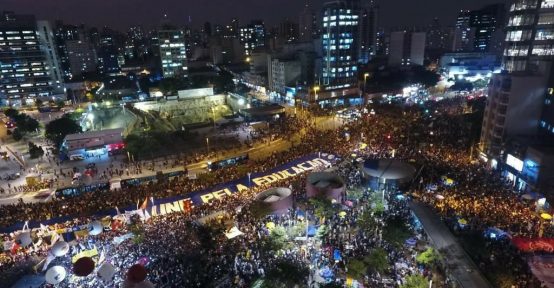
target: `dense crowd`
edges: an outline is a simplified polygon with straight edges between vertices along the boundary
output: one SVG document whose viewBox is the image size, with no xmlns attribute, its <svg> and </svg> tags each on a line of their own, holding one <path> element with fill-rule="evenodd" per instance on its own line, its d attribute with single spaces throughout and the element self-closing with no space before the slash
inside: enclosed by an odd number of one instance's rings
<svg viewBox="0 0 554 288">
<path fill-rule="evenodd" d="M 455 219 L 467 219 L 467 228 L 478 232 L 493 225 L 512 234 L 525 236 L 552 235 L 552 229 L 541 220 L 532 203 L 522 201 L 517 191 L 497 173 L 468 158 L 469 147 L 473 145 L 470 128 L 462 112 L 465 99 L 455 99 L 427 104 L 425 108 L 374 105 L 374 113 L 364 112 L 361 117 L 336 130 L 322 131 L 315 129 L 311 121 L 298 121 L 297 125 L 305 131 L 300 141 L 287 151 L 268 155 L 267 159 L 249 162 L 246 166 L 231 167 L 208 173 L 194 180 L 182 177 L 163 182 L 127 188 L 122 191 L 103 191 L 61 201 L 57 200 L 47 203 L 6 205 L 0 208 L 0 225 L 7 226 L 23 220 L 44 220 L 59 216 L 76 215 L 75 219 L 58 227 L 71 226 L 89 221 L 87 217 L 99 211 L 130 206 L 147 197 L 161 198 L 181 195 L 245 176 L 247 172 L 261 172 L 313 152 L 330 152 L 348 159 L 355 153 L 355 157 L 398 158 L 413 162 L 420 167 L 416 179 L 408 189 L 413 197 L 430 205 L 448 221 Z M 247 205 L 252 195 L 269 187 L 257 187 L 246 192 L 235 194 L 224 202 L 214 202 L 194 209 L 192 214 L 169 215 L 153 219 L 146 223 L 144 242 L 138 245 L 128 242 L 103 249 L 115 249 L 114 255 L 124 255 L 122 259 L 111 259 L 123 270 L 147 254 L 150 258 L 150 279 L 163 287 L 199 287 L 208 280 L 220 279 L 240 287 L 271 270 L 275 257 L 262 257 L 261 240 L 268 231 L 245 210 L 235 209 Z M 359 210 L 351 209 L 345 218 L 333 218 L 326 220 L 334 233 L 322 242 L 334 247 L 347 245 L 355 247 L 348 254 L 364 253 L 378 245 L 386 249 L 389 260 L 394 267 L 394 283 L 401 283 L 405 276 L 417 272 L 412 255 L 398 252 L 386 243 L 382 243 L 376 232 L 356 234 L 344 233 L 351 230 Z M 215 235 L 213 231 L 197 225 L 195 220 L 219 210 L 226 211 L 246 235 L 235 241 L 224 241 L 222 233 Z M 13 255 L 4 256 L 0 269 L 13 268 L 15 263 L 29 257 L 42 256 L 39 248 L 36 252 L 20 251 Z M 359 171 L 350 164 L 339 170 L 351 188 L 361 182 Z M 292 188 L 296 194 L 302 193 L 302 178 L 272 184 Z M 522 283 L 530 283 L 529 271 L 516 264 L 513 268 L 514 275 L 521 275 Z M 407 208 L 400 204 L 389 212 L 407 218 Z M 285 255 L 296 261 L 302 261 L 302 251 L 286 251 Z M 318 266 L 332 265 L 331 259 L 320 259 L 314 263 Z M 439 185 L 445 177 L 453 179 L 454 185 Z M 498 248 L 515 262 L 505 245 Z M 94 245 L 105 247 L 101 239 L 93 239 Z M 190 265 L 191 259 L 204 265 Z M 340 267 L 335 267 L 335 272 L 340 273 Z M 181 244 L 187 238 L 186 245 Z M 105 234 L 106 239 L 112 236 Z"/>
</svg>

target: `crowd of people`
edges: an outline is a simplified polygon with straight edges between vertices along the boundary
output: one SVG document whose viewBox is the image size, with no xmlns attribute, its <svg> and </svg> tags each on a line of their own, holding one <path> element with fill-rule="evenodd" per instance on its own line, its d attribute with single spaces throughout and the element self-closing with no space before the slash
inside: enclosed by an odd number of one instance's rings
<svg viewBox="0 0 554 288">
<path fill-rule="evenodd" d="M 273 153 L 263 160 L 250 160 L 246 167 L 238 166 L 210 172 L 197 179 L 178 177 L 168 181 L 126 188 L 116 191 L 100 191 L 69 199 L 35 204 L 20 203 L 0 207 L 0 226 L 5 227 L 24 220 L 42 221 L 56 217 L 71 215 L 76 216 L 72 221 L 58 224 L 56 228 L 70 227 L 89 222 L 90 215 L 118 207 L 128 207 L 147 197 L 162 198 L 181 195 L 245 176 L 247 172 L 261 172 L 313 152 L 328 152 L 350 159 L 353 153 L 358 157 L 385 158 L 398 158 L 415 163 L 421 168 L 408 191 L 413 197 L 430 205 L 445 219 L 467 219 L 467 229 L 478 231 L 494 226 L 516 235 L 535 237 L 552 235 L 552 228 L 541 220 L 532 203 L 522 201 L 515 190 L 497 173 L 488 169 L 481 163 L 469 159 L 468 154 L 472 141 L 469 128 L 461 113 L 463 98 L 428 104 L 425 108 L 373 105 L 374 113 L 364 112 L 360 118 L 334 130 L 324 131 L 316 130 L 311 121 L 297 121 L 296 125 L 304 131 L 300 143 L 293 143 L 293 147 L 283 152 Z M 160 287 L 200 287 L 208 281 L 217 280 L 241 287 L 272 270 L 278 261 L 277 255 L 263 255 L 262 239 L 269 233 L 263 222 L 249 214 L 248 209 L 236 209 L 248 205 L 253 195 L 270 187 L 259 186 L 224 199 L 196 208 L 189 214 L 174 214 L 153 218 L 145 223 L 143 242 L 128 241 L 118 245 L 109 244 L 112 237 L 128 231 L 111 231 L 91 240 L 93 244 L 115 256 L 109 260 L 123 271 L 143 257 L 149 257 L 149 279 Z M 345 217 L 332 217 L 326 223 L 334 233 L 321 241 L 327 246 L 338 247 L 349 257 L 361 255 L 379 246 L 384 248 L 393 267 L 393 285 L 401 284 L 406 275 L 423 272 L 414 264 L 413 253 L 400 253 L 391 245 L 383 242 L 377 230 L 370 233 L 351 233 L 361 208 L 355 208 L 348 211 Z M 234 241 L 226 241 L 224 234 L 197 224 L 198 220 L 214 211 L 225 211 L 245 235 Z M 44 257 L 47 248 L 30 250 L 22 249 L 13 254 L 3 253 L 0 271 L 12 270 L 22 261 L 34 257 Z M 349 187 L 359 186 L 362 176 L 353 164 L 339 168 Z M 304 178 L 299 177 L 271 184 L 283 187 L 292 187 L 296 197 L 302 195 Z M 382 221 L 391 216 L 407 219 L 409 212 L 403 204 L 394 205 Z M 302 262 L 306 251 L 289 249 L 284 254 L 293 261 Z M 320 267 L 333 266 L 332 254 L 320 259 L 313 264 Z M 521 275 L 521 281 L 530 281 L 529 271 L 517 266 L 512 273 Z M 454 185 L 439 185 L 445 176 L 454 180 Z M 96 287 L 90 282 L 80 279 L 82 287 Z M 122 271 L 113 281 L 123 281 Z M 333 267 L 335 273 L 341 274 L 341 267 Z M 299 129 L 292 129 L 281 133 L 293 133 Z M 281 221 L 285 224 L 289 219 L 284 217 Z"/>
</svg>

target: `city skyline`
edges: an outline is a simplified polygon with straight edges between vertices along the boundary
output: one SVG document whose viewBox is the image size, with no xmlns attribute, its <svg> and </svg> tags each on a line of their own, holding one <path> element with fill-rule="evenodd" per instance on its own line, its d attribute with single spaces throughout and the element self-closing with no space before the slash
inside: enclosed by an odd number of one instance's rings
<svg viewBox="0 0 554 288">
<path fill-rule="evenodd" d="M 189 23 L 194 27 L 199 27 L 206 21 L 216 24 L 227 24 L 233 17 L 238 17 L 241 22 L 246 23 L 253 19 L 262 19 L 269 25 L 274 25 L 286 18 L 297 21 L 306 1 L 289 0 L 275 1 L 264 1 L 242 0 L 243 5 L 237 5 L 228 1 L 218 0 L 201 1 L 203 3 L 173 0 L 165 0 L 154 2 L 142 0 L 96 1 L 83 9 L 83 5 L 79 1 L 63 0 L 46 0 L 42 1 L 22 0 L 1 0 L 3 10 L 12 11 L 19 14 L 34 14 L 39 19 L 54 21 L 61 20 L 69 24 L 84 24 L 88 26 L 100 27 L 107 26 L 121 31 L 133 26 L 142 26 L 146 28 L 154 28 L 159 26 L 165 13 L 175 25 L 185 25 Z M 495 0 L 470 0 L 459 3 L 454 0 L 433 0 L 425 1 L 430 5 L 423 5 L 416 1 L 393 0 L 389 1 L 376 1 L 380 8 L 379 26 L 386 28 L 428 25 L 434 17 L 438 17 L 443 26 L 453 25 L 458 12 L 462 9 L 476 9 L 489 4 L 507 2 Z M 313 11 L 317 14 L 321 9 L 323 0 L 310 0 Z M 397 7 L 404 7 L 400 11 L 395 11 Z M 68 13 L 68 11 L 79 11 L 79 13 Z M 129 13 L 124 12 L 129 9 Z"/>
</svg>

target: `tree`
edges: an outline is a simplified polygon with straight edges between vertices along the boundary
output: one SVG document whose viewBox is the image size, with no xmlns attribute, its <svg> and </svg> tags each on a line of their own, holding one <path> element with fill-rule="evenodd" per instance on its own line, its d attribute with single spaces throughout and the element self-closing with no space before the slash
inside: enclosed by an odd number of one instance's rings
<svg viewBox="0 0 554 288">
<path fill-rule="evenodd" d="M 48 123 L 45 128 L 45 137 L 55 143 L 56 147 L 60 147 L 61 144 L 66 136 L 70 134 L 78 133 L 82 132 L 81 127 L 73 120 L 68 117 L 64 116 L 64 117 L 54 120 Z"/>
<path fill-rule="evenodd" d="M 249 205 L 248 211 L 254 218 L 255 219 L 262 219 L 266 217 L 271 211 L 271 209 L 270 205 L 265 202 L 257 201 L 256 201 Z"/>
<path fill-rule="evenodd" d="M 4 114 L 8 117 L 13 118 L 20 113 L 19 112 L 19 111 L 15 109 L 11 108 L 7 108 L 9 109 L 4 110 Z"/>
<path fill-rule="evenodd" d="M 15 128 L 12 133 L 12 136 L 15 141 L 18 141 L 22 139 L 23 137 L 23 135 L 20 129 L 19 128 Z"/>
<path fill-rule="evenodd" d="M 57 107 L 57 108 L 61 109 L 62 108 L 65 106 L 65 102 L 63 100 L 59 99 L 58 100 L 57 99 L 55 103 Z"/>
<path fill-rule="evenodd" d="M 275 261 L 274 265 L 267 271 L 264 283 L 271 285 L 265 287 L 286 287 L 286 288 L 298 286 L 302 287 L 306 286 L 306 284 L 309 274 L 309 269 L 305 266 L 300 263 L 284 258 L 282 258 Z"/>
<path fill-rule="evenodd" d="M 416 259 L 417 263 L 422 264 L 428 266 L 432 266 L 440 260 L 440 256 L 435 249 L 434 249 L 430 247 L 427 249 L 418 255 L 417 255 Z"/>
<path fill-rule="evenodd" d="M 360 279 L 366 275 L 367 271 L 367 266 L 365 262 L 363 260 L 359 259 L 353 259 L 348 262 L 347 267 L 347 275 L 353 278 L 354 279 Z"/>
<path fill-rule="evenodd" d="M 315 215 L 321 219 L 323 218 L 327 218 L 331 217 L 335 213 L 337 209 L 334 206 L 332 202 L 328 199 L 324 197 L 317 197 L 315 198 L 311 198 L 309 201 L 310 205 L 314 206 L 314 211 Z"/>
<path fill-rule="evenodd" d="M 323 224 L 317 229 L 316 236 L 318 239 L 322 239 L 328 234 L 329 230 L 329 228 L 327 227 L 328 226 Z"/>
<path fill-rule="evenodd" d="M 286 243 L 287 238 L 286 231 L 282 226 L 276 225 L 271 231 L 269 237 L 271 248 L 271 249 L 275 251 L 283 249 Z"/>
<path fill-rule="evenodd" d="M 43 156 L 44 155 L 44 151 L 42 147 L 38 146 L 32 142 L 29 142 L 28 145 L 30 157 L 31 159 L 35 159 Z"/>
<path fill-rule="evenodd" d="M 376 248 L 378 249 L 373 250 L 370 255 L 364 258 L 364 260 L 369 267 L 370 268 L 377 272 L 381 274 L 386 271 L 386 270 L 389 266 L 388 258 L 387 254 L 385 250 L 381 248 Z"/>
<path fill-rule="evenodd" d="M 375 228 L 377 224 L 376 219 L 374 215 L 372 215 L 372 211 L 368 209 L 365 209 L 360 215 L 357 220 L 357 226 L 361 229 L 365 231 L 369 231 Z"/>
<path fill-rule="evenodd" d="M 20 113 L 14 117 L 14 119 L 18 128 L 19 128 L 22 133 L 33 132 L 37 131 L 39 127 L 39 122 L 35 119 L 23 113 Z"/>
<path fill-rule="evenodd" d="M 399 218 L 394 218 L 387 221 L 384 227 L 383 232 L 383 239 L 391 244 L 395 245 L 395 246 L 399 247 L 403 245 L 406 239 L 407 239 L 412 235 L 409 229 L 403 219 Z"/>
<path fill-rule="evenodd" d="M 420 275 L 414 274 L 416 275 L 411 275 L 407 277 L 406 276 L 405 283 L 400 286 L 400 288 L 427 288 L 428 286 L 428 282 L 426 278 Z"/>
<path fill-rule="evenodd" d="M 39 108 L 43 105 L 43 101 L 40 99 L 35 99 L 35 105 L 38 109 Z"/>
</svg>

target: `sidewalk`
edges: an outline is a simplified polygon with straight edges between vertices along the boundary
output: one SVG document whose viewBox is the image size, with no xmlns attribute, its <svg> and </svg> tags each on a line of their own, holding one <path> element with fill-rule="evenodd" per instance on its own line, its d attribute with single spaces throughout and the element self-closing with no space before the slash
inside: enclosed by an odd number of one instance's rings
<svg viewBox="0 0 554 288">
<path fill-rule="evenodd" d="M 428 235 L 433 245 L 442 255 L 447 267 L 447 272 L 455 278 L 461 287 L 470 288 L 478 287 L 483 288 L 492 287 L 487 280 L 481 273 L 475 264 L 455 238 L 450 231 L 437 215 L 428 207 L 417 202 L 412 201 L 408 204 L 410 208 L 421 222 L 425 231 Z"/>
</svg>

